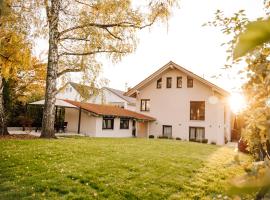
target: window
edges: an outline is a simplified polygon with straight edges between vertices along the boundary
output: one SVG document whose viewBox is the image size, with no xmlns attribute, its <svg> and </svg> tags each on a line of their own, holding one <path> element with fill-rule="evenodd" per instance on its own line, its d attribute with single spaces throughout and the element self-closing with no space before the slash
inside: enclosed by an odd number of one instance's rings
<svg viewBox="0 0 270 200">
<path fill-rule="evenodd" d="M 167 77 L 166 82 L 166 86 L 167 88 L 171 88 L 172 86 L 172 78 L 171 77 Z"/>
<path fill-rule="evenodd" d="M 121 118 L 120 119 L 120 129 L 129 129 L 129 119 Z"/>
<path fill-rule="evenodd" d="M 171 138 L 172 136 L 172 126 L 168 125 L 163 125 L 163 136 L 168 136 L 166 137 Z"/>
<path fill-rule="evenodd" d="M 191 77 L 187 77 L 187 87 L 189 88 L 193 88 L 193 79 Z"/>
<path fill-rule="evenodd" d="M 203 101 L 191 101 L 190 104 L 190 120 L 205 120 L 205 102 Z"/>
<path fill-rule="evenodd" d="M 162 87 L 162 78 L 161 78 L 157 80 L 157 89 L 163 88 Z"/>
<path fill-rule="evenodd" d="M 177 77 L 177 88 L 182 88 L 182 77 Z"/>
<path fill-rule="evenodd" d="M 148 99 L 142 99 L 141 102 L 141 111 L 150 111 L 150 100 Z"/>
<path fill-rule="evenodd" d="M 203 127 L 190 127 L 189 130 L 189 140 L 201 140 L 205 139 L 205 128 Z"/>
<path fill-rule="evenodd" d="M 102 129 L 114 129 L 114 118 L 105 117 L 103 118 Z"/>
</svg>

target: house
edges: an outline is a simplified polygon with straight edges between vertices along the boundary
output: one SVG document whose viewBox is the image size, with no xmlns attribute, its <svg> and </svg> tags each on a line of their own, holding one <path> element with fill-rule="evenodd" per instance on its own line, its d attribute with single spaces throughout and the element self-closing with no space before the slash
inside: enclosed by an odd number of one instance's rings
<svg viewBox="0 0 270 200">
<path fill-rule="evenodd" d="M 70 82 L 57 94 L 56 98 L 61 99 L 67 99 L 75 101 L 92 103 L 97 104 L 104 104 L 115 105 L 129 110 L 133 110 L 133 112 L 136 108 L 136 99 L 131 97 L 125 96 L 124 93 L 126 92 L 107 87 L 104 87 L 100 89 L 72 82 Z"/>
<path fill-rule="evenodd" d="M 115 89 L 107 87 L 103 87 L 98 93 L 98 94 L 91 97 L 88 102 L 98 104 L 103 104 L 116 105 L 122 108 L 135 111 L 136 107 L 136 99 L 132 97 L 125 96 L 124 93 L 126 92 Z"/>
<path fill-rule="evenodd" d="M 214 142 L 218 144 L 224 144 L 226 140 L 230 140 L 230 133 L 231 113 L 227 100 L 229 93 L 223 89 L 180 66 L 172 62 L 171 61 L 125 93 L 127 96 L 136 98 L 136 112 L 154 117 L 156 120 L 145 124 L 147 131 L 145 137 L 150 135 L 159 136 L 178 137 L 185 140 L 198 140 L 207 139 L 209 143 Z"/>
<path fill-rule="evenodd" d="M 96 104 L 84 102 L 80 102 L 66 99 L 56 99 L 55 106 L 56 104 L 56 117 L 55 121 L 57 125 L 66 121 L 67 123 L 66 131 L 70 133 L 75 133 L 82 134 L 87 136 L 96 137 L 143 137 L 148 134 L 146 127 L 149 122 L 155 120 L 155 118 L 146 115 L 122 108 L 116 105 L 100 104 Z M 29 104 L 29 105 L 34 106 L 44 106 L 44 100 L 40 100 Z"/>
</svg>

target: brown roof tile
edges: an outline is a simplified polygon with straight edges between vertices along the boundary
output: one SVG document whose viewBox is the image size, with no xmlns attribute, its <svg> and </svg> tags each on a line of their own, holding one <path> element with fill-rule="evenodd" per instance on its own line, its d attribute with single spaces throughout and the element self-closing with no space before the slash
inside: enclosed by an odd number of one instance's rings
<svg viewBox="0 0 270 200">
<path fill-rule="evenodd" d="M 65 101 L 75 106 L 80 107 L 83 109 L 95 114 L 105 116 L 125 117 L 127 117 L 134 118 L 139 120 L 154 121 L 155 119 L 155 118 L 141 114 L 136 112 L 121 108 L 117 106 L 108 105 L 100 104 L 96 104 L 79 102 L 65 99 L 64 101 Z"/>
</svg>

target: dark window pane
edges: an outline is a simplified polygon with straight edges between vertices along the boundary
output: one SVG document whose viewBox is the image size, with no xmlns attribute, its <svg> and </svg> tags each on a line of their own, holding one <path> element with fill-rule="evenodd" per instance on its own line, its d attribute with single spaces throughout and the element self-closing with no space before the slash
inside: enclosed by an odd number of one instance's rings
<svg viewBox="0 0 270 200">
<path fill-rule="evenodd" d="M 102 127 L 104 129 L 113 129 L 114 127 L 114 118 L 104 118 L 106 117 L 103 118 Z"/>
<path fill-rule="evenodd" d="M 161 78 L 157 80 L 157 87 L 158 89 L 162 88 L 162 78 Z"/>
<path fill-rule="evenodd" d="M 166 87 L 169 88 L 173 87 L 172 86 L 172 78 L 171 77 L 167 77 Z"/>
<path fill-rule="evenodd" d="M 177 88 L 182 88 L 182 77 L 177 77 Z"/>
<path fill-rule="evenodd" d="M 129 129 L 129 119 L 122 119 L 121 117 L 120 122 L 120 129 Z"/>
<path fill-rule="evenodd" d="M 205 102 L 203 101 L 192 101 L 194 102 L 190 102 L 190 120 L 205 120 Z"/>
<path fill-rule="evenodd" d="M 193 86 L 193 79 L 191 77 L 187 77 L 187 86 L 188 88 L 192 88 Z"/>
</svg>

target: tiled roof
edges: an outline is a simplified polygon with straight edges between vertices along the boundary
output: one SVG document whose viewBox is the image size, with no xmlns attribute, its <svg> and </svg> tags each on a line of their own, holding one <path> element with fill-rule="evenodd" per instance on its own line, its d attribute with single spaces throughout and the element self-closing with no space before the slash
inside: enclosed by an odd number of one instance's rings
<svg viewBox="0 0 270 200">
<path fill-rule="evenodd" d="M 79 107 L 83 109 L 84 110 L 88 111 L 97 115 L 106 116 L 124 117 L 133 118 L 140 120 L 153 121 L 155 120 L 155 118 L 141 114 L 136 112 L 121 108 L 117 106 L 108 105 L 98 104 L 86 103 L 69 100 L 63 100 L 77 107 Z"/>
<path fill-rule="evenodd" d="M 104 87 L 104 89 L 106 89 L 110 91 L 115 94 L 121 98 L 125 100 L 129 103 L 135 105 L 136 103 L 136 99 L 132 97 L 125 96 L 124 93 L 126 92 L 119 90 L 107 87 Z"/>
</svg>

